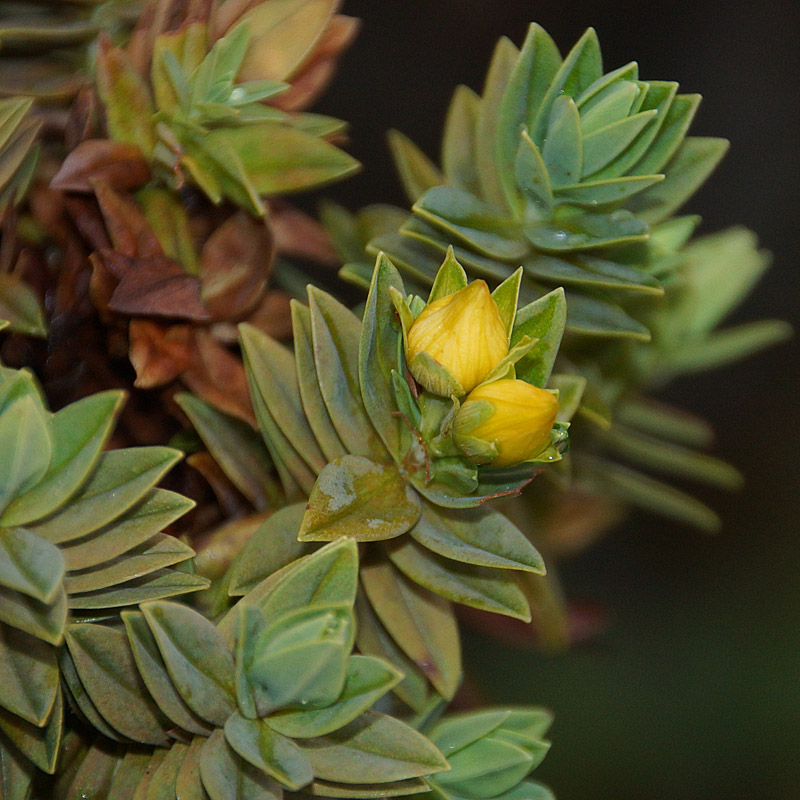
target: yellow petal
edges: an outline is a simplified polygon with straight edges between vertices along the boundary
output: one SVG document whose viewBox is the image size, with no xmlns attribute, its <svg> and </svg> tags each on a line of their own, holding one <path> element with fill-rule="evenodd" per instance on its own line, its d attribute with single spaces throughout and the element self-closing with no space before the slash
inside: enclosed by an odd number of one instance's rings
<svg viewBox="0 0 800 800">
<path fill-rule="evenodd" d="M 415 378 L 425 387 L 434 392 L 424 372 L 414 367 L 413 358 L 425 352 L 449 372 L 467 392 L 480 383 L 493 368 L 508 354 L 507 334 L 497 306 L 485 282 L 480 280 L 473 282 L 463 289 L 433 302 L 422 311 L 408 332 L 408 361 Z"/>
<path fill-rule="evenodd" d="M 553 394 L 520 380 L 507 379 L 497 381 L 477 387 L 467 397 L 459 413 L 466 420 L 469 416 L 469 403 L 488 400 L 493 409 L 491 415 L 468 430 L 459 425 L 459 415 L 455 419 L 456 443 L 461 435 L 493 443 L 500 455 L 492 462 L 492 466 L 511 466 L 533 458 L 539 454 L 547 444 L 558 409 L 558 401 Z"/>
</svg>

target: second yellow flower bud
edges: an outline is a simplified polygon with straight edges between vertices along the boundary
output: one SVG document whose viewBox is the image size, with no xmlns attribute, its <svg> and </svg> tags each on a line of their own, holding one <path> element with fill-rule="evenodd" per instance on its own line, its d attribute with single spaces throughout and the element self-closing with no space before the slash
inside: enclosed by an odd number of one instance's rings
<svg viewBox="0 0 800 800">
<path fill-rule="evenodd" d="M 454 423 L 454 438 L 457 445 L 466 456 L 477 463 L 489 463 L 493 466 L 511 466 L 533 459 L 541 453 L 548 444 L 559 406 L 556 396 L 552 393 L 517 379 L 503 379 L 479 386 L 470 393 L 456 415 Z"/>
</svg>

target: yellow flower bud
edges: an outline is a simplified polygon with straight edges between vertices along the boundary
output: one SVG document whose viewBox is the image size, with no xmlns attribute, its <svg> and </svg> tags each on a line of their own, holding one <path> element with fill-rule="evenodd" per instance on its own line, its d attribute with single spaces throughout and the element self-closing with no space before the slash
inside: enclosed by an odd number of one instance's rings
<svg viewBox="0 0 800 800">
<path fill-rule="evenodd" d="M 410 370 L 419 383 L 432 392 L 446 396 L 453 391 L 433 370 L 428 369 L 418 358 L 426 354 L 455 379 L 465 394 L 481 382 L 487 375 L 508 353 L 507 333 L 496 303 L 484 281 L 476 280 L 463 289 L 439 299 L 428 305 L 409 328 L 407 358 Z"/>
<path fill-rule="evenodd" d="M 511 466 L 535 458 L 546 447 L 559 406 L 557 398 L 552 393 L 515 379 L 503 379 L 479 386 L 470 393 L 456 415 L 454 422 L 454 438 L 457 445 L 470 458 L 481 463 L 490 463 L 494 466 Z"/>
</svg>

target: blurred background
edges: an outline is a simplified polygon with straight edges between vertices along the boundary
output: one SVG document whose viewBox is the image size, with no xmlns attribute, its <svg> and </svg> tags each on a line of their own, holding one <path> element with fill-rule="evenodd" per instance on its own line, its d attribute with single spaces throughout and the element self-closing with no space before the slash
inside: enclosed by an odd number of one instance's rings
<svg viewBox="0 0 800 800">
<path fill-rule="evenodd" d="M 712 538 L 640 513 L 562 570 L 568 596 L 602 604 L 611 611 L 611 628 L 598 639 L 561 657 L 516 651 L 469 635 L 464 657 L 477 665 L 477 682 L 494 701 L 542 703 L 556 711 L 552 751 L 535 775 L 550 784 L 561 800 L 753 800 L 789 800 L 800 796 L 800 420 L 798 339 L 737 365 L 675 384 L 663 396 L 711 420 L 718 432 L 717 454 L 736 464 L 747 476 L 747 488 L 733 497 L 709 491 L 701 497 L 721 512 L 723 533 Z M 679 80 L 684 91 L 701 93 L 705 99 L 692 132 L 731 138 L 731 153 L 687 209 L 703 216 L 705 233 L 738 223 L 754 228 L 775 258 L 774 267 L 736 316 L 736 321 L 778 316 L 799 326 L 800 292 L 800 3 L 794 0 L 617 4 L 585 1 L 461 0 L 345 0 L 344 12 L 363 18 L 363 31 L 318 110 L 352 121 L 352 152 L 365 163 L 365 171 L 328 194 L 353 209 L 371 202 L 404 203 L 385 145 L 385 130 L 396 126 L 435 158 L 449 96 L 458 82 L 479 89 L 496 39 L 505 33 L 519 45 L 531 20 L 541 23 L 565 52 L 589 24 L 597 27 L 607 69 L 637 59 L 644 78 Z"/>
</svg>

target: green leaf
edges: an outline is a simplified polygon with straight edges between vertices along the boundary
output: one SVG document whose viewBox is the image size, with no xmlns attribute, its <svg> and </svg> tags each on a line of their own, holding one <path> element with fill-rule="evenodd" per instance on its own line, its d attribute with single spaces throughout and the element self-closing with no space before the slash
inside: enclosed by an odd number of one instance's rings
<svg viewBox="0 0 800 800">
<path fill-rule="evenodd" d="M 68 570 L 75 571 L 91 568 L 112 560 L 151 539 L 194 507 L 194 502 L 177 493 L 162 489 L 154 489 L 127 512 L 87 538 L 67 542 L 60 548 Z"/>
<path fill-rule="evenodd" d="M 542 27 L 534 23 L 530 26 L 524 43 L 503 94 L 497 130 L 497 146 L 500 175 L 507 201 L 513 206 L 515 199 L 514 166 L 521 148 L 520 134 L 537 112 L 547 93 L 548 87 L 556 75 L 561 64 L 561 59 L 557 46 Z"/>
<path fill-rule="evenodd" d="M 714 441 L 714 432 L 709 423 L 682 410 L 677 409 L 646 397 L 634 397 L 615 408 L 615 422 L 630 426 L 650 435 L 695 447 L 709 447 Z"/>
<path fill-rule="evenodd" d="M 356 599 L 357 623 L 357 644 L 359 652 L 365 655 L 374 656 L 390 663 L 402 673 L 403 679 L 394 689 L 395 694 L 413 710 L 421 714 L 430 704 L 434 691 L 423 673 L 400 648 L 383 626 L 362 591 Z"/>
<path fill-rule="evenodd" d="M 530 772 L 533 759 L 520 747 L 513 743 L 492 737 L 479 742 L 470 747 L 447 757 L 452 770 L 437 777 L 436 782 L 441 784 L 446 790 L 451 790 L 457 795 L 473 795 L 482 796 L 486 793 L 502 793 L 513 788 Z"/>
<path fill-rule="evenodd" d="M 361 578 L 366 595 L 381 622 L 394 640 L 431 682 L 444 698 L 451 699 L 461 679 L 460 646 L 458 628 L 450 604 L 444 599 L 409 581 L 386 558 L 362 565 Z"/>
<path fill-rule="evenodd" d="M 517 377 L 541 388 L 545 387 L 553 368 L 560 344 L 567 318 L 567 306 L 563 289 L 559 288 L 551 292 L 522 308 L 517 312 L 513 330 L 511 334 L 510 345 L 514 346 L 525 336 L 538 340 L 532 350 L 515 365 Z"/>
<path fill-rule="evenodd" d="M 312 783 L 308 790 L 312 795 L 331 798 L 339 798 L 351 800 L 376 800 L 380 798 L 401 797 L 430 792 L 430 785 L 422 778 L 414 778 L 403 781 L 388 782 L 380 784 L 350 785 L 317 780 Z"/>
<path fill-rule="evenodd" d="M 56 645 L 60 643 L 67 617 L 67 597 L 61 585 L 55 597 L 50 603 L 46 604 L 13 590 L 0 587 L 0 621 L 30 634 L 51 644 Z"/>
<path fill-rule="evenodd" d="M 239 757 L 227 742 L 222 730 L 217 730 L 205 742 L 198 760 L 203 784 L 211 800 L 281 800 L 282 794 L 280 785 L 272 778 Z"/>
<path fill-rule="evenodd" d="M 310 312 L 309 308 L 292 299 L 291 308 L 297 378 L 301 399 L 308 423 L 327 461 L 331 461 L 347 453 L 328 412 L 318 381 L 314 353 Z"/>
<path fill-rule="evenodd" d="M 201 735 L 209 735 L 212 729 L 199 717 L 193 713 L 174 686 L 155 639 L 142 613 L 138 611 L 124 611 L 121 616 L 124 623 L 130 648 L 138 671 L 145 686 L 161 712 L 177 726 L 190 733 Z"/>
<path fill-rule="evenodd" d="M 22 395 L 5 407 L 0 414 L 0 452 L 4 453 L 0 466 L 0 509 L 5 509 L 11 501 L 41 480 L 46 473 L 51 459 L 52 443 L 48 430 L 46 414 L 39 400 L 32 395 Z"/>
<path fill-rule="evenodd" d="M 173 742 L 167 754 L 154 771 L 152 779 L 144 800 L 176 800 L 176 781 L 180 768 L 188 750 L 188 745 L 181 742 Z"/>
<path fill-rule="evenodd" d="M 300 541 L 329 541 L 346 536 L 351 536 L 360 541 L 373 541 L 395 537 L 409 530 L 419 518 L 420 508 L 417 496 L 395 467 L 378 464 L 363 457 L 348 455 L 329 464 L 321 473 L 311 493 L 299 535 Z"/>
<path fill-rule="evenodd" d="M 33 779 L 36 774 L 36 767 L 31 763 L 0 735 L 0 790 L 3 800 L 29 800 Z"/>
<path fill-rule="evenodd" d="M 505 569 L 516 569 L 544 574 L 544 563 L 540 555 L 527 538 L 509 519 L 499 512 L 487 507 L 454 510 L 435 507 L 426 502 L 423 506 L 421 518 L 410 532 L 410 537 L 429 550 L 444 557 L 472 565 Z"/>
<path fill-rule="evenodd" d="M 363 403 L 358 375 L 359 347 L 361 324 L 356 316 L 332 297 L 310 285 L 308 291 L 315 362 L 320 389 L 332 421 L 342 442 L 351 454 L 385 460 L 386 452 L 369 419 Z"/>
<path fill-rule="evenodd" d="M 793 330 L 790 324 L 782 320 L 762 320 L 736 326 L 713 333 L 703 341 L 687 343 L 679 352 L 671 356 L 667 363 L 668 370 L 675 373 L 683 373 L 701 371 L 719 367 L 744 358 L 765 348 L 786 340 L 792 336 Z"/>
<path fill-rule="evenodd" d="M 52 711 L 48 721 L 43 727 L 38 727 L 0 708 L 0 734 L 4 734 L 22 754 L 35 764 L 38 768 L 50 774 L 54 773 L 61 743 L 64 713 L 62 693 L 57 690 Z"/>
<path fill-rule="evenodd" d="M 344 538 L 326 545 L 310 555 L 291 563 L 265 581 L 240 601 L 240 605 L 257 605 L 269 620 L 292 611 L 310 606 L 352 605 L 355 600 L 358 578 L 358 550 L 355 540 Z"/>
<path fill-rule="evenodd" d="M 264 373 L 261 368 L 262 354 L 257 350 L 249 349 L 244 339 L 242 345 L 243 358 L 250 394 L 259 428 L 280 477 L 287 500 L 291 501 L 298 500 L 309 493 L 315 482 L 315 474 L 294 448 L 291 442 L 285 435 L 270 412 L 265 400 L 265 393 L 271 392 L 271 387 L 262 380 Z"/>
<path fill-rule="evenodd" d="M 68 648 L 62 646 L 59 650 L 59 662 L 64 685 L 68 690 L 67 694 L 72 710 L 76 712 L 80 720 L 86 724 L 90 725 L 110 740 L 129 743 L 105 721 L 98 711 L 80 680 Z"/>
<path fill-rule="evenodd" d="M 643 175 L 631 177 L 615 178 L 587 181 L 577 184 L 558 187 L 557 194 L 560 201 L 591 208 L 602 206 L 622 203 L 637 194 L 664 180 L 664 175 Z"/>
<path fill-rule="evenodd" d="M 663 295 L 664 290 L 660 282 L 646 273 L 635 268 L 587 255 L 574 256 L 571 260 L 541 254 L 528 260 L 524 266 L 526 272 L 538 280 L 582 288 L 645 293 Z"/>
<path fill-rule="evenodd" d="M 65 581 L 65 587 L 69 593 L 86 593 L 121 585 L 127 581 L 139 578 L 178 563 L 186 561 L 194 556 L 194 551 L 187 545 L 172 536 L 164 534 L 158 534 L 144 544 L 130 550 L 123 555 L 113 560 L 79 572 L 70 572 Z"/>
<path fill-rule="evenodd" d="M 650 341 L 651 335 L 647 328 L 625 312 L 620 306 L 605 300 L 571 292 L 567 296 L 567 329 L 574 333 L 607 338 L 626 338 L 646 342 Z"/>
<path fill-rule="evenodd" d="M 692 137 L 684 140 L 680 147 L 664 169 L 667 176 L 664 181 L 631 199 L 628 207 L 642 219 L 652 224 L 663 221 L 676 212 L 697 190 L 705 181 L 717 166 L 727 151 L 729 144 L 727 140 L 701 137 Z"/>
<path fill-rule="evenodd" d="M 6 625 L 0 623 L 0 672 L 3 676 L 3 691 L 0 695 L 0 705 L 13 714 L 36 726 L 44 725 L 53 708 L 59 683 L 58 666 L 54 649 L 41 640 Z"/>
<path fill-rule="evenodd" d="M 326 460 L 318 445 L 306 418 L 299 391 L 295 360 L 293 354 L 270 337 L 249 325 L 243 324 L 240 328 L 242 342 L 245 347 L 264 401 L 277 425 L 309 467 L 317 474 L 325 467 Z"/>
<path fill-rule="evenodd" d="M 111 726 L 122 735 L 134 741 L 156 746 L 165 746 L 169 740 L 167 733 L 167 721 L 153 702 L 138 671 L 124 632 L 104 626 L 88 624 L 73 624 L 67 630 L 66 641 L 80 680 L 98 711 Z"/>
<path fill-rule="evenodd" d="M 308 552 L 308 546 L 298 541 L 297 537 L 305 511 L 305 504 L 294 504 L 274 512 L 258 527 L 234 561 L 228 574 L 229 580 L 228 592 L 231 596 L 244 595 L 262 581 Z"/>
<path fill-rule="evenodd" d="M 343 689 L 348 658 L 354 639 L 352 611 L 348 606 L 322 607 L 315 605 L 309 608 L 297 610 L 268 625 L 259 609 L 245 608 L 241 618 L 236 664 L 237 697 L 241 710 L 248 716 L 263 717 L 282 707 L 325 707 L 336 701 Z"/>
<path fill-rule="evenodd" d="M 586 177 L 594 175 L 606 166 L 629 146 L 645 127 L 655 119 L 657 110 L 650 110 L 641 112 L 612 123 L 589 134 L 583 140 L 583 152 L 584 156 L 582 177 Z"/>
<path fill-rule="evenodd" d="M 235 710 L 233 683 L 233 659 L 222 636 L 212 623 L 190 608 L 173 603 L 160 601 L 143 605 L 142 611 L 151 630 L 175 687 L 191 710 L 200 717 L 216 725 L 223 725 L 228 716 Z"/>
<path fill-rule="evenodd" d="M 732 491 L 742 488 L 744 480 L 740 472 L 733 466 L 709 455 L 638 432 L 617 422 L 603 437 L 608 446 L 616 453 L 638 465 L 669 475 L 688 478 Z"/>
<path fill-rule="evenodd" d="M 124 394 L 118 391 L 107 391 L 83 399 L 69 405 L 50 417 L 48 423 L 53 449 L 48 470 L 38 483 L 11 503 L 0 519 L 4 525 L 22 525 L 45 517 L 62 505 L 83 483 L 96 463 L 112 429 L 122 405 Z"/>
<path fill-rule="evenodd" d="M 700 94 L 676 95 L 668 108 L 658 131 L 658 135 L 648 147 L 646 152 L 631 170 L 631 174 L 650 174 L 663 172 L 670 160 L 683 142 L 701 102 Z M 648 94 L 653 91 L 652 86 Z"/>
<path fill-rule="evenodd" d="M 509 573 L 452 560 L 433 554 L 415 542 L 405 538 L 402 542 L 391 545 L 388 549 L 389 556 L 396 567 L 414 582 L 451 601 L 483 610 L 508 616 L 530 622 L 530 610 L 523 594 L 513 577 Z"/>
<path fill-rule="evenodd" d="M 571 97 L 564 95 L 557 98 L 553 104 L 542 150 L 542 158 L 551 182 L 554 188 L 575 183 L 579 180 L 583 172 L 584 148 L 582 141 L 580 116 L 574 101 Z M 589 140 L 585 143 L 588 147 Z"/>
<path fill-rule="evenodd" d="M 56 544 L 75 540 L 95 531 L 119 517 L 145 495 L 181 457 L 181 452 L 165 447 L 138 447 L 111 451 L 103 454 L 94 473 L 68 505 L 47 519 L 30 527 L 32 531 Z"/>
<path fill-rule="evenodd" d="M 90 592 L 69 594 L 69 605 L 70 609 L 105 609 L 138 604 L 201 590 L 209 586 L 209 580 L 199 575 L 174 569 L 161 569 L 144 576 L 130 580 L 122 584 Z"/>
<path fill-rule="evenodd" d="M 260 770 L 270 775 L 290 790 L 296 791 L 310 783 L 314 777 L 311 764 L 302 750 L 291 740 L 272 730 L 265 720 L 249 720 L 236 713 L 227 720 L 224 729 L 227 742 L 241 757 Z"/>
<path fill-rule="evenodd" d="M 175 397 L 176 402 L 189 418 L 216 461 L 234 484 L 257 509 L 265 509 L 269 504 L 266 488 L 272 483 L 271 464 L 268 454 L 251 427 L 240 420 L 225 414 L 195 396 L 183 393 Z"/>
<path fill-rule="evenodd" d="M 414 203 L 423 193 L 434 186 L 442 185 L 446 180 L 438 169 L 410 139 L 397 130 L 390 130 L 387 137 L 390 150 L 399 177 L 405 193 L 410 203 Z"/>
<path fill-rule="evenodd" d="M 547 166 L 538 148 L 528 134 L 527 130 L 523 129 L 520 140 L 514 164 L 514 173 L 517 184 L 528 200 L 540 206 L 543 214 L 550 215 L 553 204 L 553 190 Z"/>
<path fill-rule="evenodd" d="M 103 797 L 107 796 L 111 786 L 115 769 L 119 762 L 118 757 L 113 748 L 102 742 L 98 742 L 89 746 L 88 751 L 81 757 L 73 778 L 66 793 L 65 800 L 82 800 L 86 798 Z"/>
<path fill-rule="evenodd" d="M 363 403 L 374 427 L 389 452 L 396 458 L 400 457 L 401 445 L 401 434 L 396 416 L 397 408 L 392 389 L 392 372 L 400 368 L 398 356 L 403 336 L 391 296 L 391 289 L 403 293 L 403 283 L 396 269 L 386 256 L 382 254 L 377 259 L 363 317 L 359 349 L 359 379 Z"/>
<path fill-rule="evenodd" d="M 358 161 L 325 140 L 280 123 L 265 123 L 235 128 L 227 127 L 209 132 L 206 136 L 206 147 L 211 150 L 228 146 L 240 161 L 257 195 L 270 196 L 306 190 L 339 180 L 360 170 L 361 166 Z"/>
<path fill-rule="evenodd" d="M 180 800 L 208 800 L 208 795 L 205 790 L 201 775 L 201 761 L 206 739 L 196 736 L 191 742 L 187 753 L 179 770 L 175 784 L 175 793 Z"/>
<path fill-rule="evenodd" d="M 9 323 L 12 330 L 25 335 L 43 337 L 47 336 L 47 327 L 42 307 L 38 297 L 32 288 L 16 276 L 6 273 L 0 273 L 0 317 Z"/>
<path fill-rule="evenodd" d="M 399 682 L 403 677 L 401 673 L 381 660 L 367 656 L 353 656 L 349 660 L 344 687 L 337 701 L 326 708 L 290 710 L 280 711 L 271 715 L 268 720 L 269 726 L 281 734 L 293 738 L 308 738 L 326 735 L 350 723 Z"/>
<path fill-rule="evenodd" d="M 583 457 L 581 467 L 587 469 L 585 477 L 582 473 L 580 479 L 595 490 L 626 501 L 640 508 L 683 522 L 688 523 L 708 532 L 718 532 L 721 523 L 717 514 L 695 498 L 669 485 L 617 464 L 603 460 Z"/>
<path fill-rule="evenodd" d="M 602 60 L 599 43 L 594 28 L 589 28 L 583 35 L 568 54 L 555 75 L 549 82 L 547 93 L 539 105 L 529 107 L 527 125 L 535 142 L 541 143 L 550 117 L 552 106 L 561 95 L 577 98 L 597 80 L 602 76 Z"/>
<path fill-rule="evenodd" d="M 325 737 L 301 741 L 301 746 L 313 767 L 314 775 L 324 780 L 345 783 L 381 783 L 407 779 L 439 772 L 448 768 L 446 760 L 428 739 L 401 721 L 376 712 L 369 711 L 349 725 Z"/>
<path fill-rule="evenodd" d="M 508 221 L 491 206 L 473 195 L 450 186 L 437 186 L 426 192 L 413 206 L 413 211 L 428 222 L 475 249 L 479 254 L 505 261 L 513 261 L 523 257 L 527 251 L 527 247 L 510 226 Z"/>
<path fill-rule="evenodd" d="M 510 340 L 517 313 L 518 302 L 520 286 L 523 274 L 523 269 L 521 267 L 508 278 L 499 285 L 496 288 L 492 293 L 492 297 L 497 305 L 502 320 L 505 326 L 507 335 Z"/>
<path fill-rule="evenodd" d="M 475 152 L 478 179 L 482 197 L 499 209 L 505 208 L 505 195 L 502 182 L 502 164 L 498 162 L 497 153 L 498 138 L 503 127 L 508 121 L 501 116 L 501 103 L 515 67 L 519 54 L 518 50 L 508 38 L 501 37 L 494 50 L 487 75 L 479 108 L 475 138 Z"/>
<path fill-rule="evenodd" d="M 64 559 L 56 546 L 22 528 L 0 528 L 0 585 L 23 593 L 44 604 L 52 603 L 61 586 L 65 571 Z"/>
<path fill-rule="evenodd" d="M 479 192 L 476 162 L 477 156 L 476 131 L 480 107 L 480 98 L 468 87 L 461 85 L 456 88 L 448 112 L 442 142 L 441 163 L 447 183 L 475 194 Z"/>
</svg>

